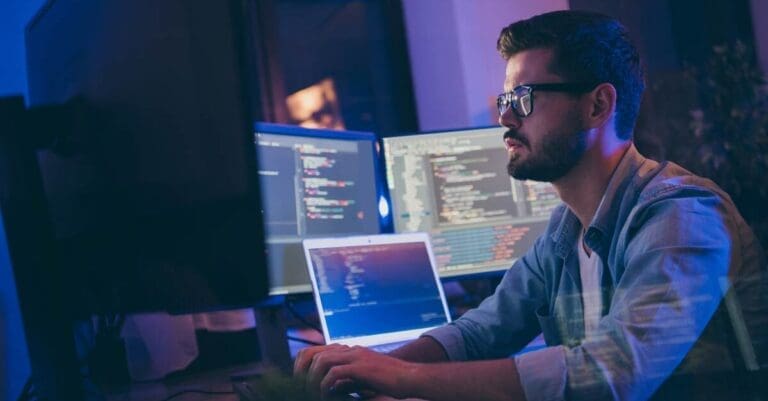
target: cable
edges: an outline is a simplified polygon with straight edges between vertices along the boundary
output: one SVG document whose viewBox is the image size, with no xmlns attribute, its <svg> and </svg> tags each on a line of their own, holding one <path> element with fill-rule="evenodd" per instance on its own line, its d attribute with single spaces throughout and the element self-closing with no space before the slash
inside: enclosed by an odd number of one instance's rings
<svg viewBox="0 0 768 401">
<path fill-rule="evenodd" d="M 201 390 L 190 389 L 186 390 L 182 390 L 162 400 L 163 401 L 168 401 L 181 395 L 191 393 L 209 395 L 228 395 L 237 394 L 233 391 L 209 391 Z"/>
<path fill-rule="evenodd" d="M 16 401 L 28 401 L 33 399 L 34 395 L 33 381 L 31 375 L 25 383 Z"/>
<path fill-rule="evenodd" d="M 291 314 L 293 316 L 302 323 L 307 326 L 322 334 L 323 334 L 322 330 L 316 325 L 308 321 L 303 317 L 294 309 L 292 304 L 290 301 L 286 301 L 284 304 L 286 308 Z"/>
<path fill-rule="evenodd" d="M 292 336 L 287 336 L 287 339 L 293 341 L 299 342 L 311 345 L 325 345 L 325 344 L 301 338 Z"/>
</svg>

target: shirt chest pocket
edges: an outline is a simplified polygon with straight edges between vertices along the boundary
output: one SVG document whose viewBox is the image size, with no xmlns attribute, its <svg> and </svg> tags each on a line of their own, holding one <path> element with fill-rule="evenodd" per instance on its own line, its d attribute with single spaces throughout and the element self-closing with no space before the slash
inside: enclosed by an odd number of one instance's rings
<svg viewBox="0 0 768 401">
<path fill-rule="evenodd" d="M 551 310 L 549 305 L 543 305 L 536 310 L 536 316 L 540 325 L 547 346 L 564 345 L 568 347 L 573 347 L 579 345 L 584 338 L 583 318 L 580 305 L 571 305 L 568 309 L 572 310 L 566 314 L 563 305 L 559 305 Z"/>
</svg>

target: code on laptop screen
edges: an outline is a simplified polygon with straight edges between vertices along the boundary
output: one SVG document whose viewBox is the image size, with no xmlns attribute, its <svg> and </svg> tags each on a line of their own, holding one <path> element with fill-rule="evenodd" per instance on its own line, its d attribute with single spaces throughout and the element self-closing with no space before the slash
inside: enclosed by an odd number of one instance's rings
<svg viewBox="0 0 768 401">
<path fill-rule="evenodd" d="M 312 249 L 310 253 L 327 328 L 332 339 L 336 339 L 431 327 L 448 322 L 425 243 L 416 242 L 410 243 L 384 244 Z"/>
</svg>

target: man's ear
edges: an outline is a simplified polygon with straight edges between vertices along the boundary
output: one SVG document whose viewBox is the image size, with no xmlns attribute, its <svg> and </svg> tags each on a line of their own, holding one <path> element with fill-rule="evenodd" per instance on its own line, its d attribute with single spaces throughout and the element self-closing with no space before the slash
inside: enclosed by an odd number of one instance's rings
<svg viewBox="0 0 768 401">
<path fill-rule="evenodd" d="M 613 118 L 616 108 L 617 93 L 615 87 L 609 83 L 602 83 L 585 96 L 587 111 L 585 120 L 589 128 L 598 128 L 605 125 Z"/>
</svg>

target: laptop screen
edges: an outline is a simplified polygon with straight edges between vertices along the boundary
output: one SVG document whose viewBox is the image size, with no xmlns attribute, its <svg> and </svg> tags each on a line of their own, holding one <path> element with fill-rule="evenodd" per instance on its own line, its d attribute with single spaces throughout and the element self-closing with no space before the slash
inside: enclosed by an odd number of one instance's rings
<svg viewBox="0 0 768 401">
<path fill-rule="evenodd" d="M 390 242 L 398 235 L 382 235 L 356 238 L 375 239 L 370 243 L 363 243 L 359 240 L 348 239 L 350 244 L 337 246 L 313 247 L 311 240 L 304 243 L 311 266 L 319 312 L 326 332 L 326 341 L 337 342 L 347 339 L 373 336 L 377 339 L 372 343 L 382 343 L 386 340 L 396 341 L 408 339 L 395 338 L 394 333 L 411 333 L 410 337 L 415 338 L 421 331 L 450 322 L 442 290 L 433 265 L 426 234 L 423 241 L 417 241 L 412 238 L 405 242 Z M 375 345 L 366 341 L 358 345 Z M 389 243 L 377 243 L 380 238 Z"/>
</svg>

